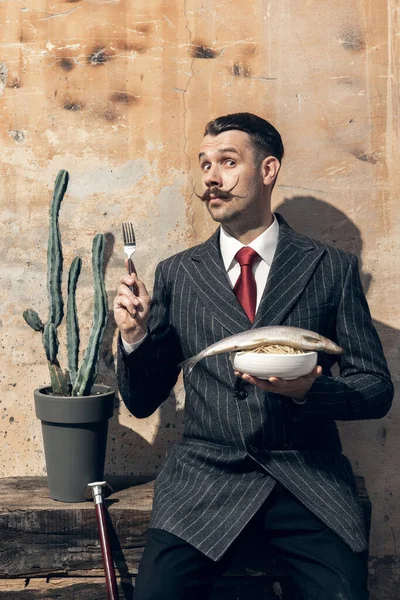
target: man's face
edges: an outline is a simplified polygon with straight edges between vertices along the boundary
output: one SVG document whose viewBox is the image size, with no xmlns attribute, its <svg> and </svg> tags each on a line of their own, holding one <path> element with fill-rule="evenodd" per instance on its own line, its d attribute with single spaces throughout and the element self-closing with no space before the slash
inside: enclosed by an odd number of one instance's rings
<svg viewBox="0 0 400 600">
<path fill-rule="evenodd" d="M 199 156 L 200 167 L 202 172 L 202 181 L 204 189 L 209 192 L 205 199 L 206 206 L 212 218 L 216 221 L 226 225 L 251 221 L 258 218 L 259 214 L 266 210 L 265 189 L 262 168 L 247 133 L 236 130 L 230 130 L 215 136 L 206 135 L 203 139 Z M 219 192 L 232 190 L 227 197 L 218 197 Z"/>
</svg>

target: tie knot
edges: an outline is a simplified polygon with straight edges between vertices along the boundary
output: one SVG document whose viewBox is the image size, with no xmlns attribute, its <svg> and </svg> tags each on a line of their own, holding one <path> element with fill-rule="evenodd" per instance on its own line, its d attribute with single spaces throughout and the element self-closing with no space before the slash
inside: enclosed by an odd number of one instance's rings
<svg viewBox="0 0 400 600">
<path fill-rule="evenodd" d="M 241 267 L 247 265 L 252 267 L 257 258 L 259 258 L 259 254 L 253 249 L 249 247 L 243 247 L 236 253 L 235 257 Z"/>
</svg>

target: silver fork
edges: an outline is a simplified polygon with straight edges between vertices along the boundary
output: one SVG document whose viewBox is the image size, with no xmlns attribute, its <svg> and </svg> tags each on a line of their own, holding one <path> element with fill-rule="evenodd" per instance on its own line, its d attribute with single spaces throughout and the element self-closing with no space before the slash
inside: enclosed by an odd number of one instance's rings
<svg viewBox="0 0 400 600">
<path fill-rule="evenodd" d="M 122 224 L 122 228 L 124 247 L 124 251 L 128 258 L 128 271 L 130 276 L 134 271 L 133 263 L 131 257 L 135 253 L 136 249 L 135 235 L 132 223 L 128 222 Z M 134 291 L 133 286 L 131 286 L 131 290 Z"/>
</svg>

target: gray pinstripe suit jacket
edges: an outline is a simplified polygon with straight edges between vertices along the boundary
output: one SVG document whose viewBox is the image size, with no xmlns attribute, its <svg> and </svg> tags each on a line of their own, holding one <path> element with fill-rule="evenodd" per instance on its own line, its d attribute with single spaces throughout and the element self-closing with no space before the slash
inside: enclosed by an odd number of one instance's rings
<svg viewBox="0 0 400 600">
<path fill-rule="evenodd" d="M 254 324 L 250 323 L 232 291 L 219 251 L 218 231 L 206 242 L 165 260 L 157 266 L 148 337 L 134 353 L 126 355 L 119 344 L 118 375 L 121 394 L 130 411 L 139 418 L 149 416 L 168 396 L 179 375 L 178 363 L 224 337 L 254 327 L 282 324 L 312 329 L 334 340 L 347 351 L 339 360 L 340 377 L 330 377 L 333 356 L 323 354 L 318 358 L 324 372 L 313 384 L 306 404 L 297 407 L 290 399 L 246 385 L 247 397 L 240 400 L 234 396 L 235 377 L 227 354 L 202 360 L 184 380 L 186 392 L 185 425 L 182 442 L 171 449 L 156 482 L 152 526 L 164 529 L 184 539 L 214 560 L 218 560 L 266 499 L 277 479 L 357 552 L 367 548 L 365 528 L 350 462 L 341 454 L 341 445 L 335 421 L 381 418 L 389 410 L 394 392 L 380 342 L 373 326 L 359 276 L 356 257 L 295 233 L 278 214 L 280 227 L 279 241 Z"/>
</svg>

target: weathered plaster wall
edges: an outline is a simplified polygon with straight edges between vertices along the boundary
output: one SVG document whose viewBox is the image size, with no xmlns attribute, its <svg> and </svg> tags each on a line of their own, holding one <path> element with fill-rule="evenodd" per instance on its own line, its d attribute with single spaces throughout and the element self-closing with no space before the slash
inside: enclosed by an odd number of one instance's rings
<svg viewBox="0 0 400 600">
<path fill-rule="evenodd" d="M 362 263 L 363 281 L 396 383 L 399 379 L 398 245 L 399 233 L 399 144 L 398 131 L 400 0 L 334 0 L 326 3 L 313 0 L 225 0 L 206 2 L 199 0 L 72 0 L 47 2 L 43 0 L 2 1 L 0 5 L 0 88 L 1 160 L 0 171 L 1 253 L 0 324 L 1 330 L 0 475 L 42 474 L 44 466 L 40 425 L 34 415 L 32 390 L 48 380 L 40 338 L 27 328 L 20 314 L 30 305 L 46 318 L 46 275 L 47 213 L 54 179 L 60 167 L 70 171 L 71 183 L 60 213 L 66 266 L 78 251 L 86 263 L 79 290 L 80 320 L 86 342 L 91 316 L 92 295 L 90 261 L 91 239 L 98 230 L 108 234 L 109 252 L 106 281 L 111 306 L 123 265 L 120 222 L 132 220 L 138 236 L 137 269 L 151 289 L 155 265 L 159 260 L 204 239 L 215 229 L 192 190 L 199 182 L 196 155 L 205 122 L 216 115 L 247 109 L 269 118 L 281 131 L 286 147 L 286 156 L 274 196 L 274 204 L 296 228 L 357 253 Z M 399 407 L 395 404 L 389 416 L 381 421 L 342 424 L 344 445 L 357 473 L 364 474 L 374 504 L 372 554 L 398 554 L 400 465 L 398 445 L 400 430 Z M 179 437 L 183 400 L 181 387 L 152 419 L 135 420 L 122 405 L 111 424 L 107 471 L 111 473 L 150 473 L 158 468 L 169 444 Z M 114 383 L 115 326 L 110 320 L 103 354 L 102 380 Z"/>
</svg>

